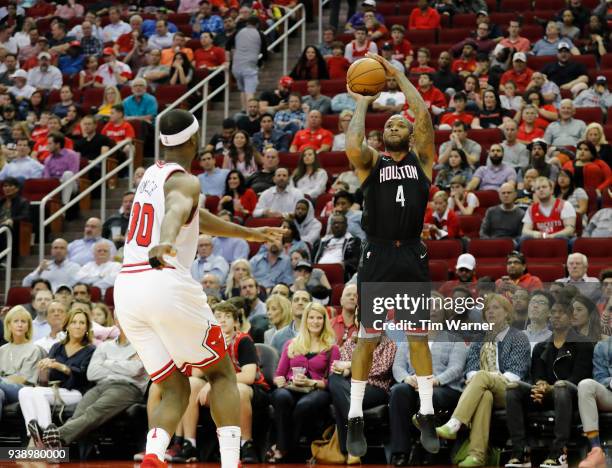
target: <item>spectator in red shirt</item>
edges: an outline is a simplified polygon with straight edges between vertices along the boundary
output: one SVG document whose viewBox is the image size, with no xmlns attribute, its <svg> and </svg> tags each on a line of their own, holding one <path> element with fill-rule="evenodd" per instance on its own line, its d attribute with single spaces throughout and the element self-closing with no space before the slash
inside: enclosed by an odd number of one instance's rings
<svg viewBox="0 0 612 468">
<path fill-rule="evenodd" d="M 462 50 L 461 56 L 453 61 L 452 68 L 452 72 L 456 73 L 464 77 L 468 75 L 473 73 L 476 69 L 477 65 L 476 58 L 476 46 L 474 41 L 471 40 L 464 43 Z"/>
<path fill-rule="evenodd" d="M 437 115 L 444 111 L 447 105 L 446 97 L 443 92 L 434 86 L 431 77 L 428 73 L 422 73 L 419 75 L 418 90 L 422 97 L 427 107 L 433 115 Z"/>
<path fill-rule="evenodd" d="M 224 49 L 213 44 L 214 36 L 212 32 L 203 32 L 200 37 L 201 48 L 196 49 L 194 53 L 195 67 L 197 70 L 203 69 L 209 71 L 215 70 L 227 63 L 226 53 Z"/>
<path fill-rule="evenodd" d="M 48 135 L 53 132 L 61 132 L 61 119 L 55 115 L 49 115 L 47 126 L 48 132 L 41 135 L 35 142 L 33 149 L 32 157 L 38 158 L 41 163 L 49 156 L 48 143 Z M 74 145 L 73 141 L 69 138 L 65 137 L 63 148 L 71 150 L 73 149 Z"/>
<path fill-rule="evenodd" d="M 340 41 L 334 41 L 332 44 L 332 56 L 327 58 L 327 65 L 330 79 L 345 79 L 350 64 L 344 56 L 344 44 Z"/>
<path fill-rule="evenodd" d="M 462 287 L 471 292 L 473 296 L 476 296 L 477 279 L 475 274 L 476 260 L 474 256 L 468 253 L 459 256 L 456 263 L 455 272 L 455 276 L 457 279 L 447 281 L 440 287 L 439 292 L 447 297 L 451 296 L 455 288 Z"/>
<path fill-rule="evenodd" d="M 612 184 L 612 171 L 608 165 L 600 159 L 595 145 L 589 141 L 580 141 L 576 147 L 576 159 L 573 161 L 569 161 L 564 164 L 563 168 L 574 174 L 574 178 L 576 181 L 576 186 L 589 190 L 596 190 L 598 197 L 602 197 L 602 192 Z"/>
<path fill-rule="evenodd" d="M 409 30 L 418 29 L 423 30 L 436 29 L 440 29 L 440 16 L 437 10 L 429 6 L 428 0 L 418 0 L 417 7 L 412 10 L 409 20 Z"/>
<path fill-rule="evenodd" d="M 527 58 L 524 52 L 516 52 L 513 57 L 512 62 L 512 69 L 509 70 L 503 73 L 500 80 L 500 84 L 501 92 L 504 92 L 503 86 L 507 81 L 512 81 L 516 84 L 517 92 L 523 94 L 530 82 L 534 71 L 527 67 Z"/>
<path fill-rule="evenodd" d="M 455 107 L 454 111 L 444 114 L 440 120 L 440 124 L 439 129 L 444 130 L 449 129 L 457 121 L 462 121 L 469 128 L 474 118 L 474 116 L 470 113 L 464 111 L 467 104 L 467 97 L 464 92 L 459 92 L 453 97 Z"/>
<path fill-rule="evenodd" d="M 506 260 L 507 274 L 496 281 L 496 290 L 502 294 L 509 292 L 513 293 L 516 289 L 521 288 L 531 291 L 543 289 L 542 281 L 538 277 L 526 272 L 527 267 L 524 255 L 518 251 L 514 251 L 508 255 Z"/>
<path fill-rule="evenodd" d="M 501 40 L 499 44 L 506 48 L 512 48 L 519 52 L 529 52 L 531 46 L 530 41 L 526 38 L 520 36 L 520 22 L 517 18 L 516 20 L 510 20 L 508 30 L 508 37 Z"/>
<path fill-rule="evenodd" d="M 517 135 L 517 139 L 520 143 L 527 144 L 531 143 L 533 140 L 541 138 L 544 136 L 544 130 L 536 125 L 535 123 L 538 116 L 538 111 L 536 107 L 528 103 L 521 112 L 518 113 L 522 114 L 522 122 L 519 126 Z"/>
<path fill-rule="evenodd" d="M 428 209 L 424 221 L 424 231 L 429 234 L 430 238 L 435 240 L 442 239 L 458 238 L 462 235 L 457 214 L 452 210 L 449 209 L 448 202 L 449 195 L 444 191 L 438 191 L 433 197 L 432 205 L 434 209 Z"/>
<path fill-rule="evenodd" d="M 122 104 L 117 104 L 112 107 L 109 121 L 102 129 L 101 133 L 113 140 L 117 144 L 128 138 L 135 138 L 135 131 L 131 124 L 124 120 L 124 110 Z"/>
<path fill-rule="evenodd" d="M 318 152 L 330 151 L 333 141 L 333 133 L 321 127 L 322 121 L 322 113 L 316 110 L 311 110 L 308 115 L 306 128 L 297 132 L 290 147 L 290 152 L 301 152 L 307 147 L 312 147 Z"/>
<path fill-rule="evenodd" d="M 141 27 L 142 29 L 143 20 L 140 15 L 134 15 L 129 18 L 129 23 L 132 30 L 119 36 L 115 42 L 113 47 L 118 57 L 123 57 L 129 54 L 135 47 L 138 40 L 142 35 Z"/>
<path fill-rule="evenodd" d="M 346 340 L 356 334 L 358 330 L 355 324 L 355 315 L 357 304 L 357 288 L 356 284 L 347 284 L 343 290 L 340 302 L 342 308 L 341 313 L 336 316 L 331 322 L 331 324 L 336 336 L 336 343 L 338 346 L 342 346 Z"/>
<path fill-rule="evenodd" d="M 392 58 L 404 64 L 406 68 L 408 68 L 413 59 L 413 52 L 411 43 L 405 38 L 405 30 L 404 26 L 396 24 L 391 27 L 391 42 L 394 48 Z"/>
<path fill-rule="evenodd" d="M 367 36 L 371 41 L 375 41 L 384 40 L 388 38 L 389 32 L 386 26 L 377 20 L 374 12 L 364 12 L 364 25 L 367 32 Z"/>
</svg>

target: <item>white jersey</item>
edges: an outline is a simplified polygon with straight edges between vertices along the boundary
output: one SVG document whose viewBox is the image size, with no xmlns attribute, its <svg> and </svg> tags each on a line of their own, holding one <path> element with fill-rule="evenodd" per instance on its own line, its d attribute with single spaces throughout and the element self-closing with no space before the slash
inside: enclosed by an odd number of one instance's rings
<svg viewBox="0 0 612 468">
<path fill-rule="evenodd" d="M 123 271 L 130 270 L 140 271 L 144 269 L 149 269 L 149 250 L 160 243 L 161 226 L 165 216 L 165 202 L 164 185 L 167 179 L 175 172 L 186 172 L 179 164 L 159 161 L 147 169 L 137 189 L 130 215 L 129 226 L 125 240 Z M 176 261 L 188 271 L 196 255 L 199 232 L 199 214 L 198 207 L 194 205 L 194 211 L 188 223 L 182 227 L 174 244 L 177 254 Z"/>
</svg>

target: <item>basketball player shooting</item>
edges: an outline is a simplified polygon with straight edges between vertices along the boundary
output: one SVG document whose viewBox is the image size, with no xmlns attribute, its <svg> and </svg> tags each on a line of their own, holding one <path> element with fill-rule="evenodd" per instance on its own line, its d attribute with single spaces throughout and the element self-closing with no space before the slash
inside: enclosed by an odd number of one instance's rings
<svg viewBox="0 0 612 468">
<path fill-rule="evenodd" d="M 198 178 L 188 173 L 198 148 L 198 122 L 192 114 L 183 110 L 172 110 L 162 118 L 160 127 L 166 158 L 147 169 L 139 186 L 133 203 L 124 250 L 124 263 L 115 283 L 114 298 L 118 319 L 126 335 L 138 353 L 153 382 L 159 385 L 162 399 L 149 415 L 150 430 L 147 436 L 146 453 L 141 467 L 166 467 L 163 461 L 170 439 L 187 407 L 190 394 L 188 375 L 192 367 L 201 369 L 211 386 L 210 394 L 211 412 L 217 427 L 222 468 L 238 468 L 240 452 L 240 401 L 234 368 L 229 358 L 221 329 L 216 321 L 200 284 L 191 277 L 190 266 L 196 253 L 199 232 L 222 237 L 239 237 L 255 242 L 276 241 L 282 238 L 284 229 L 267 227 L 252 229 L 226 222 L 198 207 L 200 188 Z"/>
<path fill-rule="evenodd" d="M 428 284 L 430 280 L 426 248 L 420 239 L 429 192 L 435 155 L 433 125 L 427 108 L 419 93 L 405 76 L 383 58 L 374 54 L 368 54 L 369 58 L 377 60 L 385 69 L 387 76 L 395 78 L 415 117 L 414 125 L 401 115 L 393 115 L 385 122 L 383 137 L 387 153 L 380 153 L 365 143 L 365 120 L 368 106 L 379 97 L 356 94 L 347 86 L 348 93 L 356 100 L 356 108 L 346 134 L 346 154 L 356 169 L 364 196 L 362 226 L 367 236 L 363 245 L 358 274 L 359 295 L 363 285 L 368 282 L 408 282 Z M 350 407 L 348 416 L 347 449 L 351 455 L 360 457 L 366 454 L 367 446 L 364 431 L 362 404 L 374 351 L 380 340 L 381 331 L 367 328 L 361 323 L 356 348 L 353 354 Z M 411 365 L 416 371 L 421 408 L 412 420 L 421 431 L 421 443 L 428 452 L 437 453 L 440 448 L 434 425 L 432 360 L 425 329 L 408 332 Z M 361 318 L 365 312 L 373 311 L 360 311 Z"/>
</svg>

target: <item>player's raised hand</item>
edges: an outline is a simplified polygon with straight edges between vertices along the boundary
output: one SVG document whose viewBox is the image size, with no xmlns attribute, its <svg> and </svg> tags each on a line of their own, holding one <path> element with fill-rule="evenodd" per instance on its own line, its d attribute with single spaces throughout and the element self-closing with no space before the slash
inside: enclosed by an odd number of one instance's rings
<svg viewBox="0 0 612 468">
<path fill-rule="evenodd" d="M 395 77 L 401 72 L 388 61 L 383 57 L 377 54 L 367 53 L 366 57 L 373 59 L 379 62 L 385 69 L 387 76 Z"/>
<path fill-rule="evenodd" d="M 350 89 L 350 88 L 347 83 L 347 93 L 357 102 L 361 101 L 365 101 L 369 104 L 368 105 L 374 102 L 380 96 L 380 92 L 373 96 L 365 95 L 364 95 L 356 93 Z"/>
<path fill-rule="evenodd" d="M 250 228 L 249 236 L 245 238 L 247 241 L 256 242 L 277 242 L 282 241 L 283 236 L 289 233 L 288 229 L 277 227 L 261 227 L 257 228 Z"/>
<path fill-rule="evenodd" d="M 176 250 L 172 244 L 163 243 L 156 246 L 149 250 L 149 263 L 153 268 L 160 269 L 168 266 L 166 262 L 163 257 L 165 255 L 176 256 L 177 254 Z"/>
</svg>

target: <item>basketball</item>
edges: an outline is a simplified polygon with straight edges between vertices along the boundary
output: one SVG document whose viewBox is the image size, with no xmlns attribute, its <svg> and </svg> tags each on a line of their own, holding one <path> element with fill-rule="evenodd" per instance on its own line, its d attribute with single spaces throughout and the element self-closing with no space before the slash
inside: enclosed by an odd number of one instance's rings
<svg viewBox="0 0 612 468">
<path fill-rule="evenodd" d="M 363 95 L 375 95 L 384 89 L 386 82 L 386 72 L 384 67 L 377 61 L 371 58 L 363 58 L 354 62 L 347 71 L 347 82 L 350 89 L 354 92 Z"/>
</svg>

